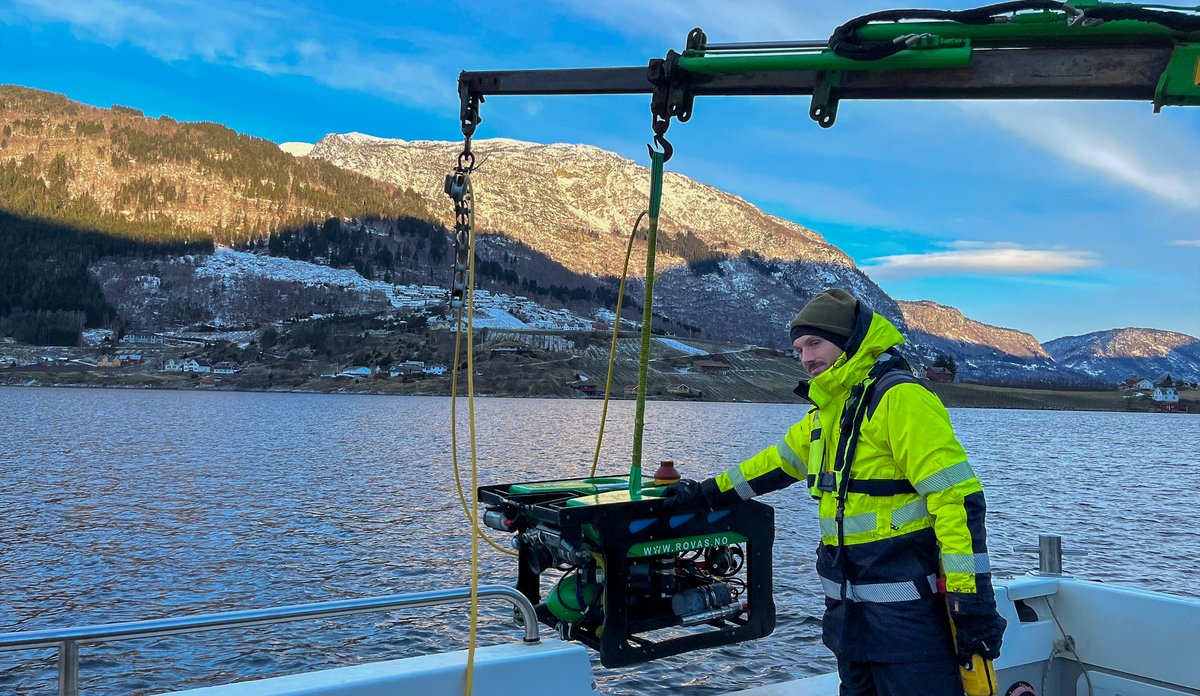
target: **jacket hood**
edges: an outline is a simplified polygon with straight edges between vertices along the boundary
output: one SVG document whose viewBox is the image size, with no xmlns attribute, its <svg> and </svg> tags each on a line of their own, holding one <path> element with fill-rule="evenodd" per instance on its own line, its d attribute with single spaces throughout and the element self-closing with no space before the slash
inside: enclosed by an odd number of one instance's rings
<svg viewBox="0 0 1200 696">
<path fill-rule="evenodd" d="M 846 350 L 829 368 L 812 379 L 808 384 L 807 398 L 819 407 L 847 394 L 853 386 L 865 379 L 881 354 L 893 347 L 904 344 L 905 339 L 891 322 L 881 315 L 870 311 L 864 304 L 860 303 L 860 316 L 854 332 L 848 340 Z"/>
</svg>

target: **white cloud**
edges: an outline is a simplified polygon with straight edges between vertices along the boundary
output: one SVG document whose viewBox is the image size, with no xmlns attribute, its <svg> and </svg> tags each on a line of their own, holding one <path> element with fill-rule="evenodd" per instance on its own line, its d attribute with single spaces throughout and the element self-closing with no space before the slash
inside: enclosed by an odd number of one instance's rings
<svg viewBox="0 0 1200 696">
<path fill-rule="evenodd" d="M 956 102 L 960 108 L 978 116 L 987 137 L 998 126 L 1034 146 L 1120 184 L 1130 186 L 1188 211 L 1200 208 L 1200 140 L 1194 128 L 1179 127 L 1173 113 L 1154 114 L 1149 104 L 1071 103 L 1041 101 Z M 701 0 L 691 3 L 647 3 L 626 0 L 598 3 L 588 0 L 567 0 L 572 10 L 625 35 L 648 36 L 680 49 L 688 28 L 695 26 L 706 27 L 711 42 L 760 41 L 827 38 L 835 27 L 858 15 L 895 6 L 883 0 L 863 0 L 848 10 L 844 3 L 794 3 L 787 5 L 757 1 L 730 3 L 723 0 Z M 946 8 L 977 6 L 962 0 L 947 0 Z M 644 21 L 630 22 L 628 17 L 639 17 Z"/>
<path fill-rule="evenodd" d="M 312 14 L 305 6 L 286 3 L 225 4 L 196 0 L 164 2 L 105 0 L 17 0 L 13 10 L 26 22 L 64 23 L 81 39 L 111 45 L 132 44 L 161 60 L 171 62 L 195 59 L 275 75 L 299 75 L 329 87 L 372 93 L 386 99 L 415 106 L 444 108 L 457 101 L 453 80 L 446 77 L 430 63 L 413 58 L 413 50 L 405 53 L 377 50 L 356 39 L 357 29 L 333 16 Z"/>
<path fill-rule="evenodd" d="M 1200 239 L 1176 239 L 1169 242 L 1173 246 L 1200 248 Z"/>
<path fill-rule="evenodd" d="M 1193 129 L 1175 128 L 1166 114 L 1154 114 L 1148 104 L 1131 105 L 1032 101 L 1018 102 L 959 103 L 959 107 L 997 125 L 1033 145 L 1121 184 L 1130 186 L 1184 209 L 1200 209 L 1200 140 Z"/>
<path fill-rule="evenodd" d="M 523 103 L 522 107 L 526 116 L 533 118 L 538 116 L 543 111 L 544 105 L 542 101 L 534 99 L 528 99 Z"/>
<path fill-rule="evenodd" d="M 688 31 L 695 26 L 706 28 L 712 42 L 780 40 L 793 37 L 794 27 L 809 26 L 804 14 L 790 7 L 755 3 L 733 3 L 709 0 L 691 3 L 646 3 L 639 0 L 612 0 L 600 3 L 589 0 L 567 0 L 566 4 L 577 14 L 588 17 L 626 35 L 650 36 L 679 44 L 675 47 L 680 49 Z M 828 29 L 822 29 L 826 36 L 836 24 L 831 24 Z M 638 22 L 628 21 L 632 17 L 638 17 Z"/>
<path fill-rule="evenodd" d="M 1101 265 L 1098 257 L 1093 252 L 1056 249 L 1037 249 L 1006 243 L 954 242 L 948 251 L 883 256 L 867 260 L 862 269 L 875 277 L 902 277 L 940 275 L 1027 275 L 1068 273 Z"/>
<path fill-rule="evenodd" d="M 836 27 L 857 16 L 880 10 L 893 9 L 896 3 L 885 0 L 859 0 L 849 7 L 847 3 L 780 3 L 774 0 L 746 0 L 736 3 L 725 0 L 697 0 L 685 3 L 679 2 L 647 3 L 640 0 L 608 0 L 602 3 L 591 0 L 563 0 L 575 14 L 588 17 L 626 35 L 650 36 L 671 41 L 674 48 L 680 49 L 689 30 L 697 26 L 704 29 L 712 43 L 827 39 Z M 949 6 L 970 7 L 977 6 L 968 0 L 950 0 Z"/>
</svg>

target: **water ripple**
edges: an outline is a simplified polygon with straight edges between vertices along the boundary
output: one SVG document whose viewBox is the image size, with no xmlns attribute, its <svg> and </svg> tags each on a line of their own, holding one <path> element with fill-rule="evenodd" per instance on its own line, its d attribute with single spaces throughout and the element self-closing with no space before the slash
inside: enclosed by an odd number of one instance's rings
<svg viewBox="0 0 1200 696">
<path fill-rule="evenodd" d="M 390 594 L 466 585 L 469 581 L 469 539 L 452 474 L 448 398 L 0 388 L 0 580 L 0 630 L 24 630 Z M 1067 547 L 1085 547 L 1090 555 L 1065 559 L 1066 568 L 1083 576 L 1200 597 L 1200 582 L 1192 572 L 1200 541 L 1185 495 L 1200 489 L 1200 418 L 1152 414 L 956 410 L 951 415 L 987 492 L 994 567 L 1021 572 L 1036 565 L 1035 557 L 1010 550 L 1017 544 L 1035 544 L 1038 532 L 1060 532 Z M 81 654 L 83 691 L 90 694 L 143 694 L 466 648 L 467 616 L 462 607 L 436 608 L 89 646 Z M 597 669 L 598 682 L 608 695 L 672 691 L 713 694 L 825 672 L 834 667 L 813 621 L 824 605 L 811 560 L 817 537 L 814 507 L 803 489 L 794 487 L 764 498 L 778 510 L 775 556 L 778 626 L 769 638 L 619 669 Z M 600 404 L 595 401 L 484 399 L 477 402 L 479 481 L 496 482 L 577 476 L 591 468 Z M 644 460 L 673 459 L 684 475 L 701 479 L 773 443 L 804 411 L 797 405 L 649 403 Z M 19 694 L 54 693 L 55 652 L 0 653 L 0 691 Z M 633 403 L 612 403 L 600 471 L 623 472 L 629 460 Z M 505 606 L 483 606 L 479 639 L 486 644 L 517 640 Z M 479 572 L 483 582 L 513 583 L 514 563 L 485 547 Z M 460 456 L 464 486 L 469 486 L 465 408 L 460 408 Z"/>
</svg>

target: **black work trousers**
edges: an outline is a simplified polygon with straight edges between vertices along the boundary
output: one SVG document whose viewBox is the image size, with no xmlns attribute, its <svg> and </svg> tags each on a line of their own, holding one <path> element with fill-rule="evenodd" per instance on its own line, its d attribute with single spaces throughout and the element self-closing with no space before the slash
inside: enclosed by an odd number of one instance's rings
<svg viewBox="0 0 1200 696">
<path fill-rule="evenodd" d="M 841 683 L 840 696 L 962 696 L 963 688 L 957 662 L 953 656 L 943 659 L 914 662 L 869 662 L 838 660 L 838 670 Z"/>
</svg>

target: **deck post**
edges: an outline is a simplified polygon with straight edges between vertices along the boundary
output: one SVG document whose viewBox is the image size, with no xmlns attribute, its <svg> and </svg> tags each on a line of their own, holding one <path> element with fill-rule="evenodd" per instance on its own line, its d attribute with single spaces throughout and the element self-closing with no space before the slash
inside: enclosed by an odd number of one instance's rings
<svg viewBox="0 0 1200 696">
<path fill-rule="evenodd" d="M 58 670 L 59 696 L 79 696 L 78 674 L 79 670 L 79 649 L 78 642 L 74 640 L 64 640 L 59 647 L 59 661 Z"/>
</svg>

